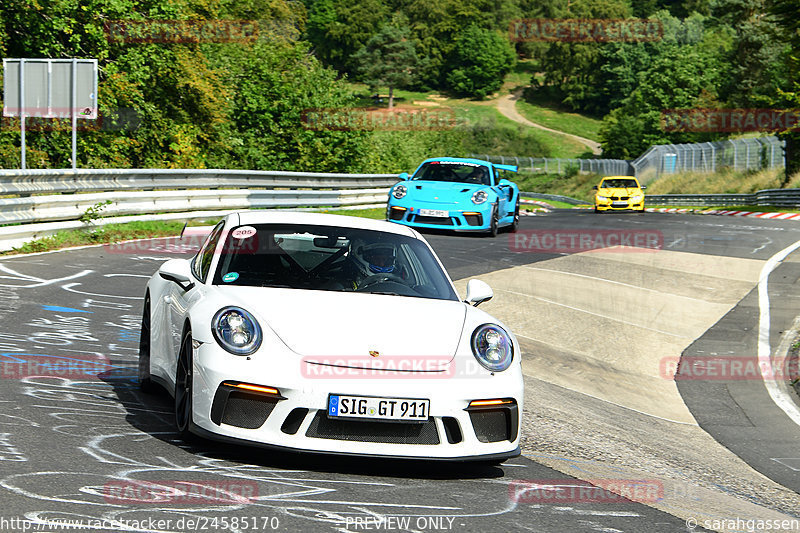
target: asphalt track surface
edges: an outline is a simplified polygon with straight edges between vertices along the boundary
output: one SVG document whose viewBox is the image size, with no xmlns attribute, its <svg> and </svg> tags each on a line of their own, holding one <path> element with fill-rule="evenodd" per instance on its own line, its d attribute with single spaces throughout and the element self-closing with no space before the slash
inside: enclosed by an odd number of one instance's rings
<svg viewBox="0 0 800 533">
<path fill-rule="evenodd" d="M 686 532 L 685 521 L 642 504 L 607 495 L 598 501 L 549 502 L 534 498 L 513 498 L 516 480 L 532 481 L 541 484 L 569 483 L 569 477 L 522 456 L 497 467 L 323 457 L 273 452 L 206 442 L 184 443 L 173 430 L 172 399 L 166 394 L 142 394 L 134 384 L 143 290 L 147 279 L 165 259 L 189 255 L 193 249 L 163 239 L 123 251 L 97 247 L 0 260 L 0 350 L 4 371 L 0 384 L 0 531 L 476 531 L 565 531 Z M 664 214 L 603 214 L 568 212 L 522 218 L 522 229 L 618 229 L 622 227 L 661 231 L 664 249 L 764 259 L 800 239 L 800 223 Z M 454 280 L 550 258 L 555 254 L 513 252 L 507 234 L 494 239 L 469 236 L 427 234 Z M 705 429 L 759 470 L 797 492 L 797 472 L 772 459 L 779 450 L 756 453 L 765 428 L 752 428 L 750 433 L 731 431 L 728 422 L 714 417 L 713 401 L 732 402 L 718 392 L 680 390 Z M 97 371 L 65 376 L 26 376 L 9 368 L 74 360 L 91 362 Z M 748 420 L 778 416 L 775 406 L 751 393 Z M 786 304 L 773 313 L 775 335 L 787 328 L 794 318 L 792 306 Z M 169 488 L 189 481 L 205 493 L 176 497 Z M 741 319 L 731 311 L 732 328 L 753 318 L 746 311 Z M 790 282 L 775 285 L 776 296 L 795 289 Z M 58 527 L 64 521 L 74 521 L 84 529 Z M 790 446 L 792 425 L 779 441 Z M 229 492 L 211 492 L 208 487 L 218 487 Z"/>
</svg>

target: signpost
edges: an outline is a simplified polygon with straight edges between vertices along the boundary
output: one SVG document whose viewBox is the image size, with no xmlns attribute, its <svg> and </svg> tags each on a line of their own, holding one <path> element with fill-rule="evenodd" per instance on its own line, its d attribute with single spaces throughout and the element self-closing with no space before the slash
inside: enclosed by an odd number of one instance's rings
<svg viewBox="0 0 800 533">
<path fill-rule="evenodd" d="M 4 93 L 3 116 L 10 117 L 20 116 L 21 146 L 21 168 L 26 169 L 25 116 L 41 118 L 72 118 L 72 169 L 77 168 L 77 119 L 97 119 L 98 113 L 97 101 L 98 79 L 98 67 L 96 59 L 21 59 L 3 59 L 4 77 Z"/>
</svg>

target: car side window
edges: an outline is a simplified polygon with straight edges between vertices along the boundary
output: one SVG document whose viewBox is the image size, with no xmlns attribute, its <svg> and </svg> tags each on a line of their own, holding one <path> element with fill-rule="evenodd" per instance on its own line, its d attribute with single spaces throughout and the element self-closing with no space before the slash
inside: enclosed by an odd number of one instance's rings
<svg viewBox="0 0 800 533">
<path fill-rule="evenodd" d="M 201 249 L 194 258 L 192 262 L 192 272 L 199 281 L 204 281 L 209 271 L 217 244 L 221 235 L 224 225 L 224 221 L 219 223 L 212 231 Z"/>
</svg>

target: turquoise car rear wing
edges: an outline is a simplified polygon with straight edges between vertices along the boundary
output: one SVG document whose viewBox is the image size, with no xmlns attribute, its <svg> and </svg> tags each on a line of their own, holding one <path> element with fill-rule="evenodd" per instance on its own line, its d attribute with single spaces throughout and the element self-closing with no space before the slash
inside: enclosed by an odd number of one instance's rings
<svg viewBox="0 0 800 533">
<path fill-rule="evenodd" d="M 518 167 L 515 165 L 493 164 L 494 168 L 513 172 L 518 172 Z"/>
</svg>

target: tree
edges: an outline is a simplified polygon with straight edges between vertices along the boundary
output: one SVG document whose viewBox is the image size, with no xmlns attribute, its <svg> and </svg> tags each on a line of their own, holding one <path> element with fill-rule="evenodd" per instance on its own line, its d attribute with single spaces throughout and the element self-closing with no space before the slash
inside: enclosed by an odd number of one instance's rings
<svg viewBox="0 0 800 533">
<path fill-rule="evenodd" d="M 702 48 L 693 46 L 673 46 L 662 53 L 643 74 L 638 87 L 623 101 L 622 106 L 612 111 L 605 119 L 600 131 L 604 156 L 614 158 L 630 158 L 639 155 L 652 145 L 680 142 L 698 142 L 711 139 L 711 134 L 687 132 L 668 132 L 663 129 L 661 121 L 662 112 L 666 110 L 701 107 L 708 108 L 719 107 L 716 97 L 716 88 L 719 84 L 721 66 L 717 57 L 704 52 Z"/>
<path fill-rule="evenodd" d="M 721 90 L 721 96 L 731 107 L 762 107 L 769 104 L 769 100 L 775 95 L 775 87 L 782 85 L 781 80 L 784 75 L 783 50 L 785 46 L 774 18 L 766 14 L 766 0 L 718 0 L 714 8 L 714 13 L 720 23 L 729 29 L 731 45 L 729 49 L 724 51 L 726 61 L 730 63 L 727 78 Z"/>
<path fill-rule="evenodd" d="M 357 66 L 358 79 L 362 80 L 372 88 L 389 87 L 389 109 L 394 106 L 394 88 L 409 86 L 414 80 L 416 67 L 419 61 L 415 50 L 415 46 L 410 37 L 410 31 L 407 24 L 403 23 L 402 17 L 398 17 L 389 24 L 385 24 L 352 58 L 353 63 Z"/>
<path fill-rule="evenodd" d="M 496 6 L 496 0 L 394 0 L 393 7 L 399 10 L 408 17 L 410 29 L 415 41 L 418 55 L 426 60 L 419 66 L 418 83 L 425 88 L 440 88 L 445 86 L 446 68 L 447 60 L 454 47 L 455 38 L 462 29 L 474 24 L 488 29 L 492 23 L 487 17 L 487 13 L 492 13 Z"/>
<path fill-rule="evenodd" d="M 783 38 L 788 45 L 784 52 L 783 61 L 787 71 L 787 77 L 782 87 L 778 88 L 777 94 L 773 100 L 773 104 L 777 107 L 786 108 L 800 108 L 800 64 L 800 19 L 797 15 L 800 11 L 800 0 L 773 0 L 771 9 L 771 13 L 775 16 L 782 31 Z M 795 130 L 783 132 L 781 136 L 786 141 L 785 156 L 785 174 L 784 183 L 787 183 L 792 176 L 800 171 L 800 132 Z"/>
<path fill-rule="evenodd" d="M 585 111 L 595 114 L 604 112 L 604 101 L 598 94 L 599 85 L 598 77 L 602 60 L 601 53 L 607 43 L 583 42 L 552 42 L 541 59 L 541 71 L 545 72 L 545 84 L 555 88 L 561 101 L 574 110 Z M 547 16 L 554 18 L 622 19 L 631 16 L 630 6 L 627 0 L 575 0 L 568 2 L 564 8 L 559 4 L 553 4 L 552 11 Z"/>
<path fill-rule="evenodd" d="M 314 0 L 311 4 L 305 34 L 314 47 L 314 53 L 326 65 L 334 68 L 341 72 L 353 73 L 356 68 L 351 57 L 364 46 L 367 42 L 388 19 L 388 9 L 381 0 L 351 0 L 344 2 L 333 0 Z"/>
<path fill-rule="evenodd" d="M 483 29 L 473 24 L 461 32 L 456 37 L 454 48 L 448 60 L 446 81 L 449 89 L 459 95 L 483 98 L 497 90 L 501 87 L 505 76 L 514 66 L 516 62 L 516 54 L 508 39 L 493 31 Z"/>
</svg>

